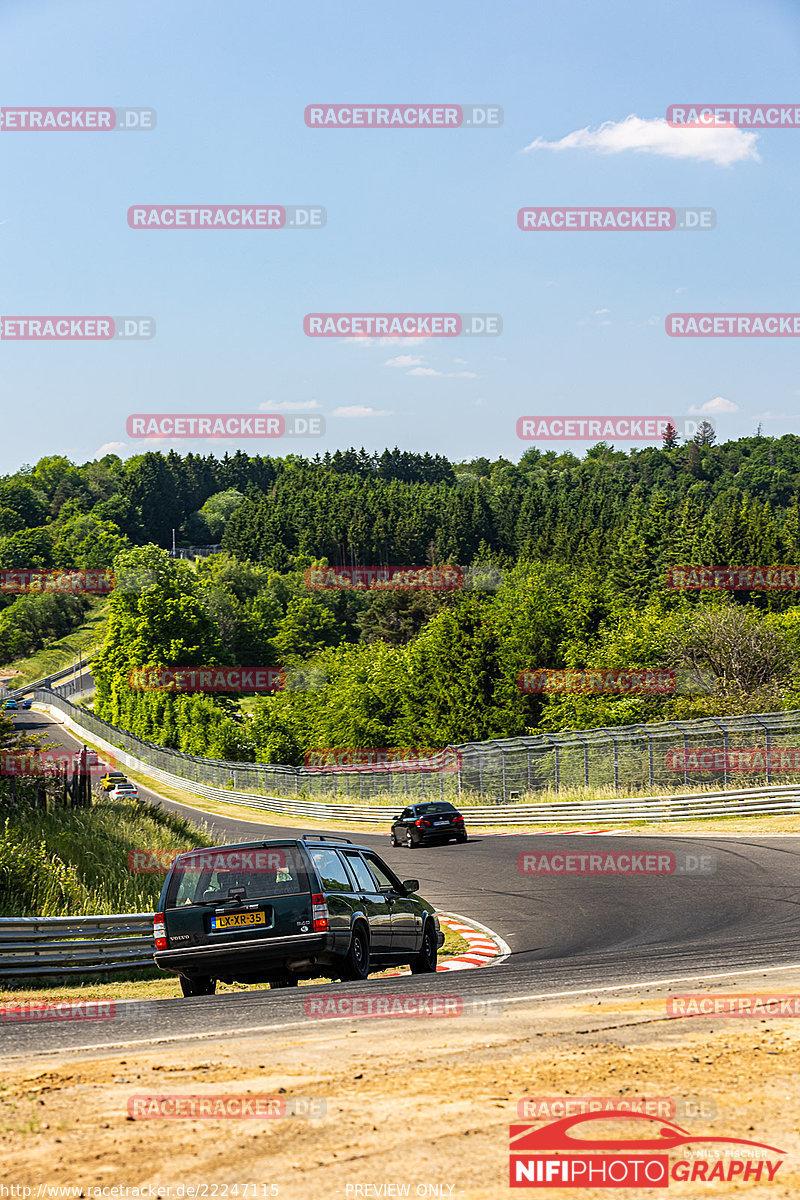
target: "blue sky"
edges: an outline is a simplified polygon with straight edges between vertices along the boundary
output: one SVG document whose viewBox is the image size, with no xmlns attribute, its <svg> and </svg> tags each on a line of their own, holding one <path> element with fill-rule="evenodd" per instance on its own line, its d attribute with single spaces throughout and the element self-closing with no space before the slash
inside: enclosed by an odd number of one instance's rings
<svg viewBox="0 0 800 1200">
<path fill-rule="evenodd" d="M 800 130 L 666 132 L 660 123 L 669 104 L 685 101 L 800 102 L 798 7 L 787 3 L 564 4 L 463 2 L 314 5 L 170 0 L 170 4 L 8 0 L 0 5 L 0 100 L 3 106 L 150 106 L 158 111 L 157 129 L 147 133 L 0 133 L 0 311 L 4 315 L 150 315 L 158 327 L 153 340 L 87 344 L 0 341 L 2 423 L 0 473 L 57 452 L 82 462 L 110 448 L 124 457 L 151 448 L 310 454 L 349 445 L 516 458 L 527 448 L 514 431 L 519 415 L 713 414 L 721 441 L 751 434 L 796 432 L 800 399 L 796 339 L 673 339 L 663 329 L 668 312 L 800 311 L 795 230 L 800 167 Z M 130 412 L 251 413 L 312 411 L 327 417 L 327 435 L 313 440 L 132 442 L 124 431 Z M 500 312 L 503 336 L 415 343 L 310 339 L 303 334 L 303 315 L 316 312 Z M 515 223 L 518 208 L 531 205 L 705 205 L 717 210 L 717 228 L 703 233 L 522 233 Z M 303 124 L 306 104 L 352 102 L 494 103 L 505 110 L 502 128 L 487 130 L 316 130 Z M 267 204 L 322 204 L 328 224 L 318 231 L 131 230 L 125 216 L 132 204 Z M 585 442 L 542 445 L 582 453 Z"/>
</svg>

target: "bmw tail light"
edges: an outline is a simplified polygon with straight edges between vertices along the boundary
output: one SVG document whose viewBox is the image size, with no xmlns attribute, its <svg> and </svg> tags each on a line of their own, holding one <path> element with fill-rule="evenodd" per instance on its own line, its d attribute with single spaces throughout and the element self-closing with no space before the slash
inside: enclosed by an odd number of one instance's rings
<svg viewBox="0 0 800 1200">
<path fill-rule="evenodd" d="M 464 820 L 463 816 L 459 815 L 456 815 L 453 821 L 457 824 L 464 824 Z"/>
<path fill-rule="evenodd" d="M 314 894 L 312 897 L 312 912 L 313 930 L 316 932 L 328 930 L 329 926 L 327 905 L 323 894 Z"/>
<path fill-rule="evenodd" d="M 154 917 L 154 930 L 155 950 L 162 951 L 168 949 L 168 943 L 166 933 L 165 917 L 163 913 L 156 913 Z"/>
<path fill-rule="evenodd" d="M 421 819 L 417 819 L 414 823 L 416 827 L 422 827 L 425 822 Z"/>
</svg>

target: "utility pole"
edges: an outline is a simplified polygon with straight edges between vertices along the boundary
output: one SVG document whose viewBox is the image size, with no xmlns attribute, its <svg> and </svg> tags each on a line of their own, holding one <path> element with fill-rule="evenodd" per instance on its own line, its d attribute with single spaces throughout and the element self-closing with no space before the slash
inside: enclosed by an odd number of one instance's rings
<svg viewBox="0 0 800 1200">
<path fill-rule="evenodd" d="M 173 527 L 172 534 L 172 557 L 175 558 L 176 556 L 176 531 Z"/>
</svg>

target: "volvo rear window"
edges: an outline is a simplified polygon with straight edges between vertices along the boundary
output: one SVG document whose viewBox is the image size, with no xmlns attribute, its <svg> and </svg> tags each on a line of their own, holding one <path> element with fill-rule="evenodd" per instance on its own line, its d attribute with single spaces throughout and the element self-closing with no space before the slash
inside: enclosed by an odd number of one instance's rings
<svg viewBox="0 0 800 1200">
<path fill-rule="evenodd" d="M 216 904 L 238 899 L 247 900 L 310 891 L 307 873 L 301 856 L 294 845 L 241 848 L 222 847 L 199 851 L 181 857 L 175 861 L 165 907 L 172 908 L 193 904 Z"/>
</svg>

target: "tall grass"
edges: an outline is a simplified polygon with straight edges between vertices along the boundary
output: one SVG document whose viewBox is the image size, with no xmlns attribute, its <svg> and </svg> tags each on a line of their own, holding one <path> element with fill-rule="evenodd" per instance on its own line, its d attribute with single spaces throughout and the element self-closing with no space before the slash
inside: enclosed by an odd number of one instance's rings
<svg viewBox="0 0 800 1200">
<path fill-rule="evenodd" d="M 2 810 L 6 820 L 0 830 L 0 916 L 51 916 L 153 911 L 163 883 L 164 873 L 131 873 L 128 863 L 129 851 L 139 849 L 182 850 L 215 844 L 212 838 L 182 818 L 138 800 L 97 797 L 87 809 L 52 808 L 49 812 L 25 806 Z"/>
</svg>

